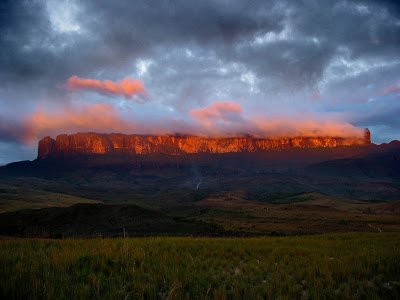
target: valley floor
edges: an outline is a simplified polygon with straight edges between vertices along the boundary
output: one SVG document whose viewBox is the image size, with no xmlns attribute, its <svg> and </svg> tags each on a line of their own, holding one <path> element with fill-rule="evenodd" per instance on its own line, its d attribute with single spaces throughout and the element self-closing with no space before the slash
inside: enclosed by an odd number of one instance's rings
<svg viewBox="0 0 400 300">
<path fill-rule="evenodd" d="M 400 299 L 400 233 L 352 233 L 303 236 L 243 238 L 217 238 L 161 237 L 114 239 L 68 239 L 64 240 L 0 238 L 0 299 L 26 298 L 39 299 L 144 299 L 253 299 L 276 298 L 280 299 L 375 298 Z"/>
</svg>

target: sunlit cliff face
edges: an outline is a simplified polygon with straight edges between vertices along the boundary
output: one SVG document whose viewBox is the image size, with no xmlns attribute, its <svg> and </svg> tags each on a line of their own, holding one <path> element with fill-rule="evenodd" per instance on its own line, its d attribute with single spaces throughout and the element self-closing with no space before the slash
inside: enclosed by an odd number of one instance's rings
<svg viewBox="0 0 400 300">
<path fill-rule="evenodd" d="M 241 137 L 224 137 L 216 138 L 193 136 L 160 136 L 138 135 L 111 134 L 81 133 L 69 135 L 64 134 L 58 135 L 55 140 L 50 137 L 43 138 L 39 143 L 38 154 L 38 158 L 44 158 L 50 155 L 54 155 L 61 154 L 66 155 L 79 153 L 90 154 L 142 154 L 159 153 L 173 155 L 178 155 L 186 153 L 220 153 L 249 152 L 303 148 L 330 148 L 342 146 L 353 146 L 368 145 L 370 141 L 369 131 L 366 130 L 363 137 L 304 137 L 258 138 L 249 136 Z"/>
</svg>

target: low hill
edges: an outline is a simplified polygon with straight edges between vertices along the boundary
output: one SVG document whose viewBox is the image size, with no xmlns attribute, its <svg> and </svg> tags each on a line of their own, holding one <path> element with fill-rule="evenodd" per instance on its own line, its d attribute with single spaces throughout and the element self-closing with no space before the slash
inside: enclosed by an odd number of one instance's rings
<svg viewBox="0 0 400 300">
<path fill-rule="evenodd" d="M 167 234 L 172 235 L 205 234 L 209 232 L 219 232 L 217 226 L 210 225 L 200 222 L 191 222 L 169 217 L 159 212 L 142 208 L 134 205 L 115 205 L 93 204 L 77 204 L 70 207 L 59 207 L 39 209 L 32 209 L 0 214 L 0 235 L 7 235 L 29 237 L 58 237 L 101 236 L 123 236 L 125 230 L 126 236 L 147 235 L 151 235 L 155 234 L 160 235 Z"/>
</svg>

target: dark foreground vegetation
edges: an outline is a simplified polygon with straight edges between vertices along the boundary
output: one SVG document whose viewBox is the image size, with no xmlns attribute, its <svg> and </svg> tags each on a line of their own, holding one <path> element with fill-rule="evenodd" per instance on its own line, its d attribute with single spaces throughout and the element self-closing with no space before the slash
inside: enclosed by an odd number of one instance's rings
<svg viewBox="0 0 400 300">
<path fill-rule="evenodd" d="M 58 240 L 36 239 L 0 239 L 0 298 L 5 299 L 17 298 L 42 299 L 143 299 L 244 299 L 290 299 L 375 298 L 400 299 L 400 233 L 351 233 L 290 237 L 229 238 L 151 237 L 153 238 Z"/>
</svg>

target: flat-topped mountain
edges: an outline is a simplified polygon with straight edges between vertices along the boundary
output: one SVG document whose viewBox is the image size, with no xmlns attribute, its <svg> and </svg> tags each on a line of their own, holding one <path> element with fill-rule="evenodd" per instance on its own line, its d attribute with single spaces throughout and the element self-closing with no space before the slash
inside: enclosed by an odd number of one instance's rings
<svg viewBox="0 0 400 300">
<path fill-rule="evenodd" d="M 269 138 L 257 138 L 252 136 L 230 137 L 207 137 L 183 135 L 167 135 L 163 136 L 143 135 L 109 134 L 89 133 L 63 134 L 59 135 L 54 139 L 48 136 L 39 141 L 38 152 L 38 158 L 45 158 L 49 156 L 60 154 L 68 155 L 73 154 L 144 154 L 157 153 L 173 155 L 177 155 L 187 153 L 220 153 L 251 152 L 299 148 L 303 149 L 310 148 L 332 148 L 342 146 L 353 146 L 368 145 L 371 143 L 369 130 L 365 129 L 364 136 L 354 137 L 309 137 L 305 136 L 295 137 Z"/>
</svg>

